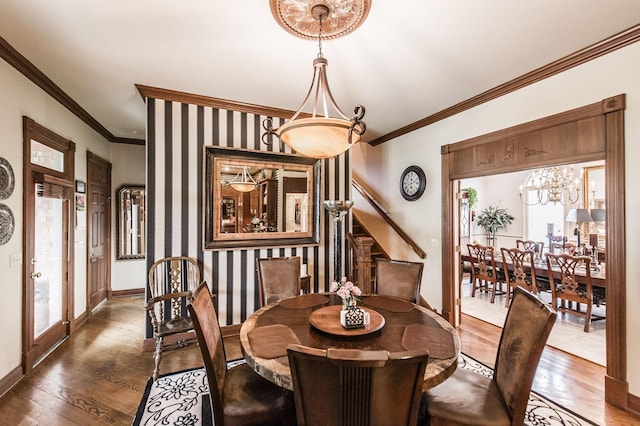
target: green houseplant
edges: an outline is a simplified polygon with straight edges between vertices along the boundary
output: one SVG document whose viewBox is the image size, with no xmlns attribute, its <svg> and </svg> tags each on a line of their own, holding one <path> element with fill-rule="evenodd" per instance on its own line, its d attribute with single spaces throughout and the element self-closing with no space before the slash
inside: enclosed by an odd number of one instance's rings
<svg viewBox="0 0 640 426">
<path fill-rule="evenodd" d="M 484 229 L 487 236 L 488 244 L 493 245 L 495 244 L 496 233 L 508 227 L 512 223 L 515 218 L 506 209 L 493 205 L 492 205 L 482 210 L 477 217 L 477 224 Z"/>
<path fill-rule="evenodd" d="M 461 189 L 462 194 L 468 201 L 468 207 L 471 213 L 471 221 L 475 220 L 476 213 L 474 209 L 473 209 L 477 202 L 478 198 L 478 194 L 476 189 L 472 187 L 466 187 Z"/>
<path fill-rule="evenodd" d="M 471 187 L 467 187 L 461 189 L 462 192 L 466 192 L 469 206 L 470 209 L 474 209 L 473 208 L 477 202 L 478 196 L 477 190 L 475 188 Z"/>
</svg>

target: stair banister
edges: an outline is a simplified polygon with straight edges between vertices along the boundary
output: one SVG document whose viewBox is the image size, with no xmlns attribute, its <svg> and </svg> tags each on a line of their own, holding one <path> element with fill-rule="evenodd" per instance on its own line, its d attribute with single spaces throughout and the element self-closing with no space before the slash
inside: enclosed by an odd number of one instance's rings
<svg viewBox="0 0 640 426">
<path fill-rule="evenodd" d="M 391 219 L 381 207 L 379 202 L 354 178 L 352 178 L 352 185 L 371 205 L 376 211 L 398 234 L 413 250 L 421 259 L 426 259 L 426 253 L 407 233 L 403 231 L 397 223 Z"/>
</svg>

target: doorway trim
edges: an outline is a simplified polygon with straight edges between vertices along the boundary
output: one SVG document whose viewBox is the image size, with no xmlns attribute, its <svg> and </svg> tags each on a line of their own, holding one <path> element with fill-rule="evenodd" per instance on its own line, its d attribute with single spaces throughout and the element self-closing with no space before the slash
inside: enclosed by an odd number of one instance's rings
<svg viewBox="0 0 640 426">
<path fill-rule="evenodd" d="M 605 173 L 607 272 L 607 297 L 606 347 L 607 359 L 605 382 L 605 401 L 623 409 L 627 408 L 629 399 L 627 377 L 626 253 L 625 238 L 614 238 L 625 235 L 625 196 L 624 119 L 625 95 L 621 94 L 586 106 L 441 147 L 442 185 L 442 295 L 443 317 L 453 324 L 458 326 L 460 315 L 460 294 L 456 284 L 455 225 L 455 180 L 511 172 L 532 168 L 604 159 L 606 166 Z"/>
<path fill-rule="evenodd" d="M 29 374 L 39 359 L 47 354 L 49 350 L 56 347 L 57 343 L 70 334 L 73 327 L 74 293 L 74 236 L 72 200 L 73 184 L 75 173 L 75 143 L 55 133 L 28 117 L 23 116 L 23 180 L 24 184 L 23 199 L 23 252 L 25 256 L 22 269 L 23 281 L 22 285 L 23 291 L 22 303 L 23 307 L 22 336 L 22 366 L 24 374 Z M 66 209 L 64 216 L 66 236 L 63 236 L 63 252 L 67 253 L 66 263 L 62 264 L 65 289 L 63 289 L 64 304 L 67 308 L 62 313 L 62 323 L 54 326 L 42 336 L 35 339 L 33 331 L 34 302 L 35 296 L 32 275 L 35 271 L 32 262 L 28 261 L 34 251 L 35 229 L 35 202 L 36 194 L 34 186 L 36 182 L 54 186 L 61 189 L 60 195 L 65 201 L 64 205 Z M 32 140 L 47 146 L 63 154 L 62 170 L 59 171 L 31 162 L 31 144 Z"/>
</svg>

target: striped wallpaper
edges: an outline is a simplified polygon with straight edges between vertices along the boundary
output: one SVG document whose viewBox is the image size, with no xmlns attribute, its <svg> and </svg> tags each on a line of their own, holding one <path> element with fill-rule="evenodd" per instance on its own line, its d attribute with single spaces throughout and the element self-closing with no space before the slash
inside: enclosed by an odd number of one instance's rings
<svg viewBox="0 0 640 426">
<path fill-rule="evenodd" d="M 320 208 L 320 246 L 266 247 L 251 249 L 203 250 L 203 164 L 204 146 L 232 147 L 255 151 L 292 152 L 289 147 L 276 141 L 270 146 L 261 143 L 262 123 L 266 116 L 168 100 L 147 98 L 147 225 L 147 270 L 154 261 L 167 256 L 184 255 L 196 258 L 214 294 L 220 325 L 238 324 L 245 320 L 258 306 L 257 277 L 255 263 L 256 258 L 283 256 L 301 256 L 303 264 L 307 264 L 313 291 L 326 291 L 333 275 L 333 222 L 324 209 Z M 321 160 L 321 200 L 330 199 L 348 200 L 351 195 L 351 169 L 348 152 L 332 159 Z M 347 216 L 339 237 L 344 240 L 344 229 L 351 229 L 351 217 Z M 343 269 L 347 264 L 346 243 L 343 243 Z M 147 328 L 147 337 L 151 336 L 150 322 Z M 276 118 L 273 123 L 278 125 L 284 120 Z"/>
</svg>

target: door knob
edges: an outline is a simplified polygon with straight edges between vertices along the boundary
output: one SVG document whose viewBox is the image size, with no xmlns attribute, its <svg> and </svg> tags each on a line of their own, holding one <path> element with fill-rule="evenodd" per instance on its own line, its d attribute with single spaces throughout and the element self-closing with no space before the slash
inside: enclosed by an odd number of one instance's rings
<svg viewBox="0 0 640 426">
<path fill-rule="evenodd" d="M 33 272 L 30 274 L 32 279 L 39 278 L 40 278 L 42 274 L 39 272 L 35 273 L 37 272 Z"/>
</svg>

